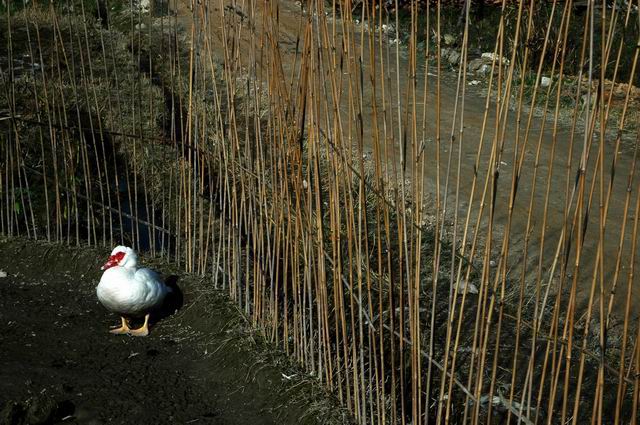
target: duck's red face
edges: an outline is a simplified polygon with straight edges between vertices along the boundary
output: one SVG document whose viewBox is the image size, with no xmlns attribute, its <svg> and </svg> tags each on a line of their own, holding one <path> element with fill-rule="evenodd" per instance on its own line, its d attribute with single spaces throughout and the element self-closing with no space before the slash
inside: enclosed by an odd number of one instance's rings
<svg viewBox="0 0 640 425">
<path fill-rule="evenodd" d="M 120 261 L 122 261 L 125 256 L 125 252 L 121 251 L 110 256 L 107 261 L 101 268 L 101 270 L 106 270 L 112 267 L 119 265 Z"/>
</svg>

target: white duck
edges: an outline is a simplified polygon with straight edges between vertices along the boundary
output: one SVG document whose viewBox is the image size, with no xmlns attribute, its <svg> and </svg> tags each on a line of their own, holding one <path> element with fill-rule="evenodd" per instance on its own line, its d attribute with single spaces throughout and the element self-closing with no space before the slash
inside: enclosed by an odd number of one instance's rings
<svg viewBox="0 0 640 425">
<path fill-rule="evenodd" d="M 96 289 L 98 299 L 107 309 L 120 315 L 122 323 L 121 327 L 109 331 L 115 334 L 128 334 L 136 336 L 148 336 L 148 324 L 151 311 L 161 306 L 166 295 L 171 292 L 171 288 L 165 285 L 158 274 L 152 270 L 145 268 L 137 269 L 137 255 L 133 249 L 123 246 L 117 246 L 112 252 L 106 263 L 101 268 L 104 272 Z M 143 314 L 145 318 L 143 326 L 137 329 L 130 329 L 127 321 L 126 316 L 142 316 Z"/>
</svg>

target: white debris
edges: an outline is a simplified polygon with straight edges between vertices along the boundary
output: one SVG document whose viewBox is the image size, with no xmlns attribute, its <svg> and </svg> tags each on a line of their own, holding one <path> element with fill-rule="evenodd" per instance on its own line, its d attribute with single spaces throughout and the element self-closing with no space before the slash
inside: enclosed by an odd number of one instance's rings
<svg viewBox="0 0 640 425">
<path fill-rule="evenodd" d="M 478 74 L 482 75 L 486 75 L 490 73 L 492 69 L 492 66 L 488 64 L 483 64 L 477 72 Z"/>
<path fill-rule="evenodd" d="M 495 61 L 504 65 L 509 65 L 510 61 L 506 58 L 502 57 L 491 52 L 484 52 L 486 53 L 482 53 L 481 58 L 493 62 L 495 57 Z"/>
<path fill-rule="evenodd" d="M 480 84 L 480 81 L 478 80 L 471 80 L 468 84 L 468 85 L 473 86 Z"/>
<path fill-rule="evenodd" d="M 395 28 L 393 25 L 389 24 L 383 24 L 382 27 L 382 32 L 388 35 L 395 33 Z"/>
<path fill-rule="evenodd" d="M 150 0 L 139 0 L 138 5 L 142 12 L 143 11 L 148 12 L 150 9 Z"/>
<path fill-rule="evenodd" d="M 542 77 L 541 79 L 540 86 L 544 88 L 544 87 L 548 87 L 551 84 L 552 80 L 551 78 L 547 77 Z"/>
<path fill-rule="evenodd" d="M 6 278 L 7 276 L 7 272 L 0 270 L 0 278 Z"/>
<path fill-rule="evenodd" d="M 461 293 L 474 294 L 478 294 L 478 290 L 476 286 L 472 283 L 469 283 L 465 280 L 461 280 L 458 284 L 458 291 Z"/>
</svg>

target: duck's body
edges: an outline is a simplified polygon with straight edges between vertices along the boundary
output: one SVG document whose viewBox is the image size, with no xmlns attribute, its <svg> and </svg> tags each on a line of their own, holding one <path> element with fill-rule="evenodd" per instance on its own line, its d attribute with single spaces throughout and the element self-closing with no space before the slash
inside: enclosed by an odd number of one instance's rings
<svg viewBox="0 0 640 425">
<path fill-rule="evenodd" d="M 131 248 L 119 246 L 114 249 L 108 261 L 103 267 L 105 271 L 96 290 L 99 301 L 109 310 L 120 315 L 122 319 L 122 327 L 112 330 L 112 333 L 126 333 L 145 337 L 148 333 L 148 321 L 150 312 L 162 306 L 164 299 L 171 290 L 160 278 L 158 274 L 152 270 L 145 268 L 137 269 L 137 256 Z M 135 330 L 129 329 L 125 316 L 130 317 L 145 316 L 145 323 L 142 328 Z"/>
<path fill-rule="evenodd" d="M 97 296 L 101 303 L 109 310 L 120 315 L 131 316 L 143 316 L 150 311 L 160 307 L 170 289 L 160 280 L 160 275 L 150 269 L 144 268 L 138 270 L 122 267 L 112 267 L 104 272 L 97 289 Z"/>
</svg>

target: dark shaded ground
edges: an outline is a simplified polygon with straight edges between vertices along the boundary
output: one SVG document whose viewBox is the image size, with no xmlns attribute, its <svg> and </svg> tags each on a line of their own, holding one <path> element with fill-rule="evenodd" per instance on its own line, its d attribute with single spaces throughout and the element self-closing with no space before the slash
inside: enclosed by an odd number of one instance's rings
<svg viewBox="0 0 640 425">
<path fill-rule="evenodd" d="M 336 423 L 347 422 L 340 410 L 315 383 L 300 378 L 301 373 L 247 330 L 244 320 L 222 294 L 213 290 L 207 281 L 192 277 L 179 277 L 177 282 L 184 294 L 184 305 L 177 313 L 161 320 L 151 330 L 151 336 L 144 338 L 111 335 L 107 331 L 109 326 L 118 324 L 118 318 L 105 310 L 97 301 L 95 289 L 101 273 L 99 268 L 109 252 L 96 249 L 81 249 L 16 240 L 0 240 L 0 270 L 8 274 L 0 279 L 0 423 L 67 423 L 90 424 L 114 423 L 129 424 L 193 423 L 202 424 Z M 154 268 L 171 275 L 171 267 L 155 263 Z M 142 264 L 150 264 L 143 255 Z"/>
</svg>

